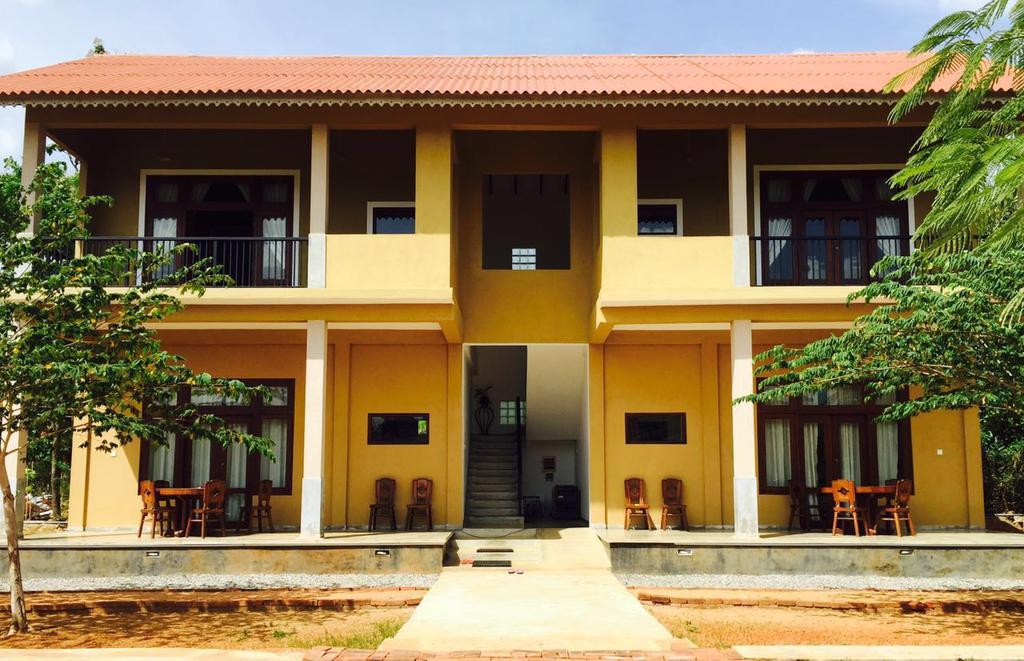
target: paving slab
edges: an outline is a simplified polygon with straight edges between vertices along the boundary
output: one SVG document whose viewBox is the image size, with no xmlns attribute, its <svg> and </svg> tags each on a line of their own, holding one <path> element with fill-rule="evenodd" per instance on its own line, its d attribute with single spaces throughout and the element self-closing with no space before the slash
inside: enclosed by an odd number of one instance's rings
<svg viewBox="0 0 1024 661">
<path fill-rule="evenodd" d="M 745 659 L 781 660 L 800 659 L 811 661 L 868 661 L 897 659 L 906 660 L 951 661 L 963 659 L 988 660 L 1018 660 L 1024 658 L 1024 645 L 961 646 L 893 646 L 811 645 L 781 645 L 779 646 L 736 646 L 732 649 Z"/>
<path fill-rule="evenodd" d="M 446 568 L 409 620 L 395 637 L 384 642 L 381 650 L 417 650 L 423 652 L 449 652 L 461 650 L 626 650 L 663 651 L 671 649 L 672 637 L 614 577 L 608 570 L 529 569 L 510 574 L 507 569 Z"/>
</svg>

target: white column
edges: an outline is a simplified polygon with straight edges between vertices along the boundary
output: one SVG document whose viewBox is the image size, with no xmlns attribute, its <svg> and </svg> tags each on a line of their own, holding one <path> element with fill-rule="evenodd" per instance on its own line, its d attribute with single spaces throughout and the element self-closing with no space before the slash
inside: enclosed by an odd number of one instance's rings
<svg viewBox="0 0 1024 661">
<path fill-rule="evenodd" d="M 38 123 L 26 121 L 24 128 L 24 137 L 22 163 L 22 185 L 27 188 L 31 183 L 35 175 L 36 169 L 45 162 L 45 146 L 46 140 L 44 128 Z M 34 202 L 34 195 L 29 195 L 29 203 Z M 35 219 L 32 228 L 34 232 Z"/>
<path fill-rule="evenodd" d="M 2 469 L 7 471 L 9 481 L 12 486 L 15 498 L 15 509 L 17 520 L 18 538 L 23 537 L 25 490 L 26 447 L 24 443 L 24 432 L 20 432 L 12 438 L 10 450 L 14 450 L 4 458 Z M 5 512 L 0 502 L 0 529 L 6 524 Z"/>
<path fill-rule="evenodd" d="M 310 193 L 310 223 L 308 239 L 308 265 L 307 288 L 324 288 L 326 284 L 326 233 L 329 203 L 329 171 L 330 135 L 328 125 L 318 124 L 312 127 L 311 140 Z"/>
<path fill-rule="evenodd" d="M 323 512 L 324 502 L 323 493 L 325 462 L 326 428 L 327 338 L 327 323 L 323 320 L 309 320 L 307 324 L 303 457 L 303 470 L 301 498 L 300 533 L 302 537 L 321 537 L 323 533 Z"/>
<path fill-rule="evenodd" d="M 735 536 L 758 537 L 758 489 L 756 472 L 757 458 L 756 428 L 753 402 L 733 404 L 732 415 L 733 447 L 733 495 Z M 751 320 L 734 320 L 730 327 L 732 396 L 734 400 L 753 393 L 754 382 L 753 373 L 752 324 Z"/>
<path fill-rule="evenodd" d="M 733 263 L 734 286 L 741 287 L 750 286 L 750 244 L 747 199 L 747 173 L 746 126 L 741 124 L 729 126 L 728 169 L 730 232 L 733 238 Z"/>
</svg>

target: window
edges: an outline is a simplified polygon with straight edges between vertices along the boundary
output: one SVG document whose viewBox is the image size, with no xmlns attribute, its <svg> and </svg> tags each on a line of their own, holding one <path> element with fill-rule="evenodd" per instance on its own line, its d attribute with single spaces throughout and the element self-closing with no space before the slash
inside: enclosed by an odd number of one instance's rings
<svg viewBox="0 0 1024 661">
<path fill-rule="evenodd" d="M 537 266 L 536 248 L 512 248 L 512 270 L 536 270 Z"/>
<path fill-rule="evenodd" d="M 648 200 L 638 200 L 638 235 L 643 236 L 674 235 L 682 235 L 682 199 L 650 199 Z"/>
<path fill-rule="evenodd" d="M 760 174 L 761 236 L 756 239 L 759 284 L 857 284 L 867 282 L 871 267 L 885 256 L 910 254 L 910 237 L 907 202 L 892 199 L 894 192 L 887 183 L 893 172 L 836 171 L 772 172 Z"/>
<path fill-rule="evenodd" d="M 368 418 L 368 445 L 425 445 L 429 443 L 429 415 L 424 413 L 419 414 L 383 413 L 369 413 Z"/>
<path fill-rule="evenodd" d="M 367 233 L 372 234 L 415 234 L 415 202 L 367 202 Z"/>
<path fill-rule="evenodd" d="M 570 199 L 569 176 L 560 174 L 493 174 L 483 176 L 482 235 L 482 265 L 484 269 L 521 270 L 570 269 Z"/>
<path fill-rule="evenodd" d="M 295 286 L 298 282 L 298 242 L 292 239 L 294 208 L 294 177 L 272 175 L 231 176 L 217 175 L 148 175 L 146 179 L 145 236 L 166 240 L 148 242 L 147 250 L 168 252 L 184 239 L 194 239 L 195 252 L 179 256 L 175 265 L 167 264 L 157 276 L 168 276 L 174 269 L 200 259 L 211 259 L 240 286 Z"/>
<path fill-rule="evenodd" d="M 879 422 L 875 420 L 892 398 L 864 403 L 862 387 L 842 386 L 791 400 L 783 399 L 758 405 L 759 436 L 758 443 L 760 489 L 762 493 L 788 493 L 788 481 L 793 478 L 811 489 L 829 485 L 833 479 L 851 479 L 857 484 L 880 485 L 891 479 L 912 478 L 912 455 L 908 423 Z"/>
<path fill-rule="evenodd" d="M 499 424 L 502 425 L 512 426 L 516 425 L 516 400 L 504 400 L 499 402 Z M 520 423 L 525 425 L 526 419 L 526 402 L 520 399 Z"/>
<path fill-rule="evenodd" d="M 175 395 L 179 401 L 192 401 L 202 412 L 215 414 L 237 430 L 273 440 L 273 458 L 249 451 L 246 447 L 237 444 L 227 447 L 201 440 L 168 436 L 164 445 L 143 440 L 140 470 L 140 479 L 166 480 L 174 486 L 199 486 L 211 479 L 224 479 L 229 489 L 244 489 L 253 494 L 258 488 L 260 479 L 270 479 L 273 483 L 273 494 L 291 494 L 291 469 L 293 458 L 294 380 L 246 380 L 247 385 L 264 385 L 269 391 L 269 397 L 258 396 L 249 401 L 230 400 L 211 392 L 183 387 Z M 228 518 L 236 518 L 244 501 L 243 493 L 229 494 L 226 504 Z"/>
<path fill-rule="evenodd" d="M 626 437 L 626 444 L 686 444 L 685 419 L 685 413 L 627 413 L 625 417 Z"/>
</svg>

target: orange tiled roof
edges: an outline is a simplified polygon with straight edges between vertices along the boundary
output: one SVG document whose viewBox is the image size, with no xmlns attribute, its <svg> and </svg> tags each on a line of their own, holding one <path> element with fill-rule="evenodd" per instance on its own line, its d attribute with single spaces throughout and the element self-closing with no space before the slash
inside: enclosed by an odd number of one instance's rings
<svg viewBox="0 0 1024 661">
<path fill-rule="evenodd" d="M 94 56 L 0 77 L 0 102 L 21 102 L 50 97 L 248 96 L 322 96 L 559 97 L 747 95 L 880 95 L 886 82 L 913 64 L 904 51 L 773 55 L 632 55 L 528 56 L 403 56 L 239 57 L 125 55 Z"/>
</svg>

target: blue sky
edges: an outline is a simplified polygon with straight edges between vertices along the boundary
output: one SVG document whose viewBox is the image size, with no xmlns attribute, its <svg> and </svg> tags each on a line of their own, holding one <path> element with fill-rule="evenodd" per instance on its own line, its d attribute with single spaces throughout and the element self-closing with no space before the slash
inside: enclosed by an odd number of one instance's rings
<svg viewBox="0 0 1024 661">
<path fill-rule="evenodd" d="M 306 54 L 550 54 L 573 53 L 784 53 L 798 51 L 902 50 L 912 45 L 935 20 L 952 10 L 979 6 L 982 0 L 513 0 L 358 0 L 115 0 L 0 0 L 0 74 L 82 57 L 97 36 L 111 52 L 154 53 L 287 55 Z M 0 107 L 0 156 L 20 155 L 22 111 Z"/>
</svg>

